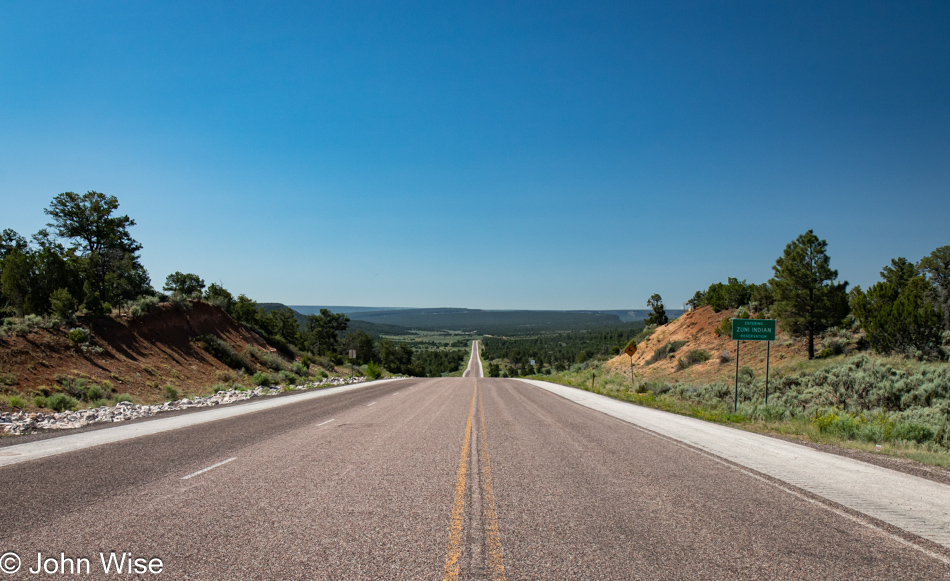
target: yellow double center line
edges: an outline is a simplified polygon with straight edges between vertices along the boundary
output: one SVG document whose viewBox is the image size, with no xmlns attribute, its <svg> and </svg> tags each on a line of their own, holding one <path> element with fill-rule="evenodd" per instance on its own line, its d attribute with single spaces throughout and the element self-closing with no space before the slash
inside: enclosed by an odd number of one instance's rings
<svg viewBox="0 0 950 581">
<path fill-rule="evenodd" d="M 504 581 L 506 577 L 491 475 L 484 416 L 484 407 L 476 379 L 473 387 L 473 391 L 458 468 L 445 568 L 444 581 L 458 581 L 461 564 L 466 482 L 476 396 L 478 400 L 481 432 L 479 444 L 483 504 L 488 552 L 488 563 L 492 581 Z"/>
<path fill-rule="evenodd" d="M 473 393 L 469 411 L 457 475 L 447 555 L 445 565 L 445 573 L 443 579 L 447 581 L 454 581 L 458 579 L 460 570 L 461 548 L 461 538 L 463 526 L 466 482 L 466 478 L 472 427 L 472 419 L 475 401 L 475 389 Z"/>
</svg>

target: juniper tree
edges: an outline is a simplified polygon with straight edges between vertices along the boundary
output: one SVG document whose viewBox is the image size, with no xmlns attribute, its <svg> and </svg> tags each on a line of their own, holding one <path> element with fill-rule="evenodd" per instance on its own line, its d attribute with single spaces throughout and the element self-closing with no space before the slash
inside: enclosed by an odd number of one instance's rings
<svg viewBox="0 0 950 581">
<path fill-rule="evenodd" d="M 928 256 L 921 259 L 918 265 L 920 270 L 932 285 L 935 300 L 940 306 L 943 312 L 943 322 L 945 330 L 950 330 L 950 246 L 943 246 L 936 249 Z"/>
</svg>

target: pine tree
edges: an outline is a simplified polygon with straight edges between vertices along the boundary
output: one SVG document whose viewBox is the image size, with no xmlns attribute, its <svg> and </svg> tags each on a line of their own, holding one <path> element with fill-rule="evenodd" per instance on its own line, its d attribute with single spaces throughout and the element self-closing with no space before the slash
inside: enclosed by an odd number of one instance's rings
<svg viewBox="0 0 950 581">
<path fill-rule="evenodd" d="M 651 308 L 652 312 L 647 319 L 648 324 L 659 326 L 665 324 L 669 321 L 660 295 L 655 293 L 647 300 L 647 306 Z"/>
<path fill-rule="evenodd" d="M 826 252 L 827 242 L 818 238 L 810 229 L 787 245 L 782 255 L 773 267 L 774 277 L 770 282 L 773 290 L 775 302 L 773 308 L 784 328 L 794 335 L 808 337 L 808 359 L 814 358 L 814 337 L 829 327 L 837 325 L 848 313 L 847 282 L 836 283 L 838 272 L 830 268 L 830 260 Z"/>
</svg>

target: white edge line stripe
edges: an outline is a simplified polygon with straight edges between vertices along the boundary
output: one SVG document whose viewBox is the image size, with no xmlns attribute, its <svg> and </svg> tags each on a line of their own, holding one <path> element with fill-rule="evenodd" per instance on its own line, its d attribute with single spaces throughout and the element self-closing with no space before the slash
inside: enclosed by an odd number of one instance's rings
<svg viewBox="0 0 950 581">
<path fill-rule="evenodd" d="M 371 406 L 376 404 L 378 402 L 373 402 L 369 404 L 367 404 L 367 407 Z"/>
<path fill-rule="evenodd" d="M 181 478 L 182 480 L 186 480 L 199 475 L 206 472 L 230 462 L 237 459 L 233 457 L 226 460 L 220 462 L 208 467 L 188 475 Z"/>
<path fill-rule="evenodd" d="M 333 421 L 335 421 L 335 419 L 331 419 L 318 424 L 317 423 L 317 427 L 322 426 L 329 423 Z"/>
</svg>

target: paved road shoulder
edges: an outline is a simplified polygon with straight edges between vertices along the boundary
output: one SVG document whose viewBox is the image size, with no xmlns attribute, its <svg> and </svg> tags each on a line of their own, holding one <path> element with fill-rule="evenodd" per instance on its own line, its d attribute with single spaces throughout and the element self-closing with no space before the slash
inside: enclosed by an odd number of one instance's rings
<svg viewBox="0 0 950 581">
<path fill-rule="evenodd" d="M 950 486 L 844 457 L 822 452 L 781 440 L 666 412 L 638 406 L 574 388 L 536 380 L 520 380 L 584 406 L 623 420 L 796 487 L 929 541 L 950 550 Z"/>
</svg>

